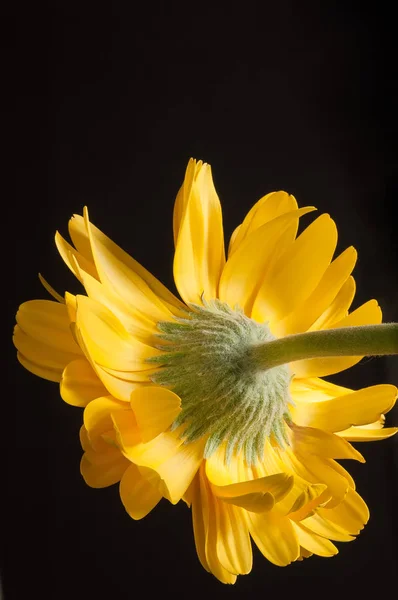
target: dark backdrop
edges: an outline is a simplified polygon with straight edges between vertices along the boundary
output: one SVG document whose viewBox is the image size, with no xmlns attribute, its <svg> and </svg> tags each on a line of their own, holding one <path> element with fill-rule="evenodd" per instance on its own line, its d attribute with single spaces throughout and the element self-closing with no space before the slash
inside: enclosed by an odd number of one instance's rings
<svg viewBox="0 0 398 600">
<path fill-rule="evenodd" d="M 393 16 L 381 5 L 367 9 L 347 3 L 320 8 L 321 3 L 265 2 L 257 10 L 247 5 L 217 7 L 196 3 L 155 3 L 125 11 L 101 12 L 97 5 L 88 15 L 53 7 L 19 14 L 14 54 L 17 95 L 15 128 L 17 177 L 16 201 L 10 208 L 9 232 L 14 239 L 15 279 L 8 317 L 10 335 L 17 306 L 27 299 L 47 297 L 36 276 L 40 270 L 59 291 L 80 289 L 57 254 L 52 238 L 57 228 L 66 235 L 68 218 L 87 204 L 93 221 L 172 289 L 172 205 L 190 155 L 212 164 L 216 187 L 222 201 L 227 235 L 257 199 L 271 190 L 284 189 L 295 195 L 301 205 L 312 204 L 334 216 L 339 229 L 339 249 L 352 244 L 360 251 L 355 273 L 358 286 L 355 306 L 375 296 L 380 302 L 387 320 L 397 320 L 396 165 L 396 72 L 391 65 L 394 49 Z M 283 569 L 272 566 L 256 552 L 252 574 L 239 578 L 235 588 L 224 587 L 202 569 L 196 556 L 189 510 L 182 503 L 174 508 L 164 500 L 144 521 L 132 522 L 119 502 L 117 486 L 102 490 L 88 489 L 79 475 L 81 410 L 63 404 L 56 385 L 34 377 L 17 364 L 13 348 L 8 343 L 13 412 L 11 441 L 6 448 L 11 467 L 6 489 L 11 508 L 4 515 L 9 534 L 4 545 L 3 587 L 6 599 L 34 596 L 52 599 L 131 598 L 143 593 L 151 597 L 162 587 L 171 595 L 247 598 L 251 594 L 283 593 L 304 582 L 314 585 L 313 577 L 322 577 L 322 586 L 340 583 L 358 589 L 373 583 L 385 589 L 397 560 L 396 503 L 397 444 L 392 440 L 361 446 L 368 464 L 348 466 L 371 510 L 371 520 L 356 542 L 338 545 L 341 553 L 332 559 L 313 558 Z M 397 359 L 368 359 L 333 380 L 356 388 L 383 382 L 398 383 Z"/>
</svg>

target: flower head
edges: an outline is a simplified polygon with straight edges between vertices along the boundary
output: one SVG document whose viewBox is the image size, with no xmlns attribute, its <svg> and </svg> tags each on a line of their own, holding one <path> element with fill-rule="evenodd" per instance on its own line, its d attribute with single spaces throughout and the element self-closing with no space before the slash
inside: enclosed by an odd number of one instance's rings
<svg viewBox="0 0 398 600">
<path fill-rule="evenodd" d="M 190 160 L 174 208 L 174 277 L 182 302 L 90 222 L 87 210 L 69 220 L 69 231 L 73 246 L 56 233 L 56 243 L 62 258 L 84 287 L 84 294 L 60 296 L 44 283 L 56 301 L 37 300 L 24 303 L 18 311 L 14 339 L 20 362 L 34 374 L 59 383 L 61 396 L 69 404 L 85 408 L 80 436 L 84 452 L 80 467 L 84 479 L 91 487 L 104 487 L 120 482 L 120 497 L 127 511 L 135 520 L 146 516 L 163 497 L 175 505 L 182 499 L 191 508 L 197 553 L 203 566 L 224 583 L 234 583 L 237 575 L 250 572 L 252 564 L 251 538 L 268 560 L 280 567 L 315 554 L 328 557 L 338 552 L 332 541 L 351 541 L 369 520 L 367 506 L 356 491 L 354 481 L 336 459 L 365 460 L 349 442 L 380 440 L 393 435 L 398 428 L 384 428 L 384 414 L 394 406 L 398 391 L 393 385 L 378 385 L 355 391 L 327 382 L 323 377 L 342 371 L 360 361 L 360 355 L 302 359 L 265 370 L 251 349 L 292 334 L 379 323 L 383 317 L 375 299 L 350 312 L 356 286 L 351 273 L 356 261 L 356 250 L 349 248 L 333 259 L 338 236 L 335 224 L 328 215 L 320 215 L 297 237 L 299 219 L 314 207 L 298 208 L 295 198 L 284 192 L 270 193 L 258 201 L 232 235 L 225 258 L 221 209 L 209 165 Z"/>
</svg>

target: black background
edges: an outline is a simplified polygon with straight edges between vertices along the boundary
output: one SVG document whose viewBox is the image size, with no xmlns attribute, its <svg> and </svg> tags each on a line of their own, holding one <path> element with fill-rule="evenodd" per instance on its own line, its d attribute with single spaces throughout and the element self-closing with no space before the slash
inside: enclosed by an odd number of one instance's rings
<svg viewBox="0 0 398 600">
<path fill-rule="evenodd" d="M 38 270 L 60 291 L 79 292 L 79 287 L 57 254 L 52 238 L 56 229 L 66 235 L 68 218 L 88 204 L 91 220 L 172 289 L 172 205 L 190 155 L 210 163 L 222 205 L 227 236 L 257 199 L 269 191 L 283 188 L 296 196 L 300 205 L 314 205 L 333 216 L 339 228 L 339 250 L 353 244 L 360 253 L 355 273 L 358 289 L 354 307 L 374 296 L 380 301 L 386 320 L 398 320 L 396 213 L 397 170 L 396 133 L 397 74 L 393 67 L 394 41 L 393 16 L 382 3 L 368 9 L 362 4 L 267 2 L 257 4 L 222 5 L 155 3 L 118 11 L 114 3 L 106 12 L 97 6 L 85 15 L 80 9 L 66 11 L 64 3 L 17 15 L 16 50 L 9 55 L 15 67 L 17 106 L 14 133 L 17 173 L 16 200 L 9 210 L 9 230 L 14 240 L 15 271 L 14 294 L 9 294 L 9 336 L 18 305 L 25 300 L 47 297 L 37 278 Z M 6 449 L 12 467 L 6 489 L 11 508 L 3 513 L 7 527 L 2 575 L 5 600 L 33 596 L 52 599 L 127 598 L 158 593 L 238 598 L 290 591 L 321 576 L 324 590 L 332 584 L 350 585 L 358 591 L 374 584 L 384 591 L 397 564 L 396 505 L 397 444 L 394 440 L 361 446 L 368 464 L 347 464 L 371 510 L 371 520 L 356 542 L 338 545 L 341 553 L 332 559 L 314 557 L 283 569 L 271 565 L 255 551 L 253 572 L 227 588 L 203 570 L 195 554 L 190 514 L 183 503 L 174 507 L 164 501 L 141 522 L 131 521 L 119 501 L 117 485 L 101 491 L 88 488 L 79 475 L 80 449 L 77 436 L 83 413 L 61 402 L 56 384 L 37 379 L 17 364 L 14 349 L 8 344 L 12 398 L 13 420 L 6 427 L 13 437 Z M 354 388 L 385 382 L 398 383 L 397 359 L 364 359 L 357 367 L 330 379 Z M 387 424 L 398 421 L 390 412 Z"/>
</svg>

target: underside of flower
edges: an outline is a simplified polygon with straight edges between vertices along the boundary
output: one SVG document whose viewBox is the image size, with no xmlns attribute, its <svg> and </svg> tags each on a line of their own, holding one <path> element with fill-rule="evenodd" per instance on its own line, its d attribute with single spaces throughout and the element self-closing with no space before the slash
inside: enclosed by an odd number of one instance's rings
<svg viewBox="0 0 398 600">
<path fill-rule="evenodd" d="M 233 453 L 242 450 L 248 463 L 253 464 L 262 456 L 265 440 L 270 437 L 274 443 L 283 447 L 288 443 L 286 424 L 289 420 L 289 387 L 291 376 L 287 366 L 283 365 L 264 371 L 250 358 L 250 349 L 257 344 L 275 340 L 267 325 L 253 321 L 238 308 L 232 310 L 227 304 L 214 300 L 202 306 L 191 304 L 186 317 L 159 323 L 162 355 L 150 360 L 161 364 L 163 368 L 152 377 L 153 381 L 174 391 L 181 399 L 181 412 L 172 425 L 173 430 L 185 423 L 184 439 L 189 443 L 206 435 L 205 457 L 209 456 L 225 441 L 227 461 Z"/>
</svg>

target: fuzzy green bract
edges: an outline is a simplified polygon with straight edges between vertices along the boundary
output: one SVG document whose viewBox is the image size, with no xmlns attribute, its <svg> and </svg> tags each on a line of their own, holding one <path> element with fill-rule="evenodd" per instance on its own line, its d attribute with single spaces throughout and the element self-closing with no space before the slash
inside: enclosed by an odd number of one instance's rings
<svg viewBox="0 0 398 600">
<path fill-rule="evenodd" d="M 227 305 L 217 300 L 207 302 L 203 300 L 203 306 L 191 305 L 186 318 L 175 318 L 174 322 L 158 322 L 160 347 L 162 355 L 150 360 L 163 366 L 153 377 L 153 381 L 174 391 L 181 399 L 181 412 L 172 425 L 172 430 L 185 423 L 184 438 L 187 443 L 206 436 L 205 457 L 209 457 L 221 444 L 226 443 L 226 458 L 228 462 L 233 453 L 243 451 L 247 462 L 253 466 L 262 455 L 266 438 L 273 437 L 273 441 L 282 447 L 287 444 L 286 425 L 290 418 L 288 406 L 291 402 L 289 391 L 291 376 L 287 364 L 263 371 L 250 355 L 251 348 L 257 344 L 275 340 L 267 325 L 256 322 L 248 317 L 237 306 L 234 311 Z"/>
</svg>

